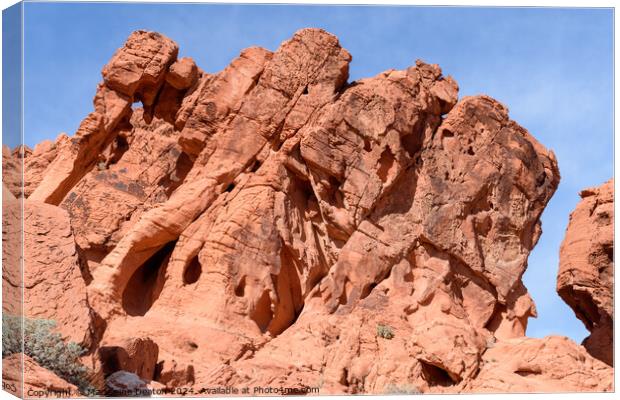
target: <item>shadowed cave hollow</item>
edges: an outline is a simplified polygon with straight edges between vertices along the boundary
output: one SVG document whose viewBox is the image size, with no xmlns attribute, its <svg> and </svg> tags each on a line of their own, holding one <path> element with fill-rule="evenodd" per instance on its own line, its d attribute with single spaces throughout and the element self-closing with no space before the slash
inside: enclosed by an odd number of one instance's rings
<svg viewBox="0 0 620 400">
<path fill-rule="evenodd" d="M 420 361 L 422 368 L 422 374 L 430 386 L 441 386 L 446 387 L 454 385 L 455 383 L 448 373 L 448 372 L 441 368 L 427 362 Z"/>
<path fill-rule="evenodd" d="M 175 246 L 176 241 L 167 244 L 160 249 L 137 269 L 130 279 L 123 293 L 122 300 L 123 308 L 128 315 L 133 316 L 144 316 L 152 306 L 159 296 L 163 288 L 165 272 L 169 261 L 170 256 Z"/>
</svg>

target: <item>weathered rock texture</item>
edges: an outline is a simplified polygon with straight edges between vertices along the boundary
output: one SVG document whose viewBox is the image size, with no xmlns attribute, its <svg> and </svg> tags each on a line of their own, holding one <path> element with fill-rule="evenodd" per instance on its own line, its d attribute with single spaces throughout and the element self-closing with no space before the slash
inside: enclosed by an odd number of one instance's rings
<svg viewBox="0 0 620 400">
<path fill-rule="evenodd" d="M 570 217 L 570 221 L 560 252 L 560 267 L 557 283 L 558 293 L 592 334 L 584 340 L 584 345 L 590 354 L 608 364 L 613 366 L 613 300 L 614 204 L 614 183 L 613 179 L 598 187 L 583 190 L 580 194 L 582 199 Z"/>
<path fill-rule="evenodd" d="M 539 218 L 560 180 L 555 156 L 508 116 L 507 108 L 485 95 L 458 99 L 458 84 L 435 66 L 420 61 L 405 70 L 389 70 L 371 78 L 348 83 L 349 54 L 332 35 L 318 29 L 303 29 L 273 52 L 260 48 L 246 49 L 220 73 L 206 74 L 189 58 L 177 59 L 177 44 L 159 34 L 137 30 L 104 68 L 91 113 L 71 139 L 63 136 L 25 156 L 27 180 L 26 207 L 31 234 L 40 239 L 31 251 L 33 273 L 43 269 L 51 282 L 72 278 L 63 292 L 45 288 L 59 305 L 70 299 L 81 306 L 75 311 L 59 306 L 56 318 L 77 337 L 90 337 L 89 365 L 106 377 L 120 370 L 134 373 L 153 387 L 190 387 L 198 394 L 213 386 L 248 386 L 319 387 L 322 394 L 339 393 L 612 390 L 612 369 L 565 338 L 526 339 L 527 320 L 537 312 L 521 280 L 528 256 L 542 233 Z M 54 257 L 44 259 L 44 244 L 53 249 Z"/>
<path fill-rule="evenodd" d="M 8 391 L 18 397 L 25 398 L 60 398 L 75 397 L 79 393 L 76 386 L 66 381 L 47 369 L 42 367 L 29 356 L 21 354 L 14 354 L 3 359 L 3 389 Z"/>
</svg>

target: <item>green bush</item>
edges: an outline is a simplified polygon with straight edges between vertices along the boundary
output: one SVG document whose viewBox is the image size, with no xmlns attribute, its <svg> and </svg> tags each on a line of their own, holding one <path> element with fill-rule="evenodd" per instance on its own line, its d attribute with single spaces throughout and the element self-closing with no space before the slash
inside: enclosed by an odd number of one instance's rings
<svg viewBox="0 0 620 400">
<path fill-rule="evenodd" d="M 13 354 L 22 352 L 22 319 L 23 321 L 23 353 L 30 357 L 43 367 L 53 372 L 65 380 L 77 386 L 82 393 L 93 390 L 88 380 L 90 373 L 87 367 L 81 364 L 80 357 L 85 351 L 79 344 L 73 342 L 65 343 L 59 333 L 52 331 L 56 325 L 55 321 L 40 319 L 31 319 L 3 314 L 2 319 L 3 334 L 2 341 L 2 358 Z"/>
<path fill-rule="evenodd" d="M 21 338 L 23 337 L 22 333 L 21 318 L 3 313 L 2 318 L 2 359 L 12 354 L 22 352 L 22 342 Z"/>
<path fill-rule="evenodd" d="M 392 327 L 388 326 L 389 325 L 378 324 L 376 328 L 376 335 L 383 338 L 388 339 L 388 340 L 393 338 L 394 336 L 393 330 Z"/>
</svg>

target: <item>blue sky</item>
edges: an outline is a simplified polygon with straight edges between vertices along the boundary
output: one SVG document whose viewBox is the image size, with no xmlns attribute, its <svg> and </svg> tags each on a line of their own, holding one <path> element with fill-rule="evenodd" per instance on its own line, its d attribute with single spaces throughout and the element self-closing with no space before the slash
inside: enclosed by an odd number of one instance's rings
<svg viewBox="0 0 620 400">
<path fill-rule="evenodd" d="M 580 342 L 588 333 L 555 292 L 559 248 L 571 211 L 579 200 L 578 192 L 583 188 L 600 184 L 613 176 L 613 13 L 612 9 L 366 7 L 334 6 L 278 6 L 93 3 L 89 4 L 27 3 L 25 7 L 25 142 L 31 146 L 45 138 L 54 138 L 62 131 L 72 134 L 92 108 L 92 100 L 102 67 L 130 33 L 137 29 L 157 30 L 175 40 L 180 45 L 180 56 L 191 56 L 207 73 L 223 69 L 244 48 L 256 45 L 275 50 L 281 42 L 303 27 L 321 27 L 336 35 L 353 56 L 351 80 L 374 75 L 389 68 L 403 69 L 414 63 L 417 58 L 440 65 L 446 75 L 451 75 L 459 82 L 461 96 L 485 93 L 509 106 L 511 116 L 558 156 L 562 178 L 559 188 L 543 215 L 543 236 L 531 256 L 524 280 L 537 305 L 539 318 L 530 320 L 528 335 L 536 337 L 560 333 Z"/>
</svg>

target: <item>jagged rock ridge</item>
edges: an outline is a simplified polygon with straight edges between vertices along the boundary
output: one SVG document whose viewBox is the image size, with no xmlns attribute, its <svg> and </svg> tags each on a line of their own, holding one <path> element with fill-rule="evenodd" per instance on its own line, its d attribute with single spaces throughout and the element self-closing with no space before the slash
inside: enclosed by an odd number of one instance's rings
<svg viewBox="0 0 620 400">
<path fill-rule="evenodd" d="M 91 113 L 71 139 L 64 135 L 24 156 L 26 205 L 45 217 L 56 206 L 61 231 L 68 222 L 76 244 L 59 265 L 81 274 L 86 290 L 80 295 L 89 310 L 87 322 L 64 322 L 84 335 L 90 365 L 104 376 L 123 368 L 147 380 L 170 387 L 251 386 L 320 387 L 320 393 L 381 393 L 409 388 L 424 392 L 612 390 L 612 368 L 589 355 L 583 347 L 563 338 L 535 339 L 524 337 L 528 318 L 537 312 L 521 280 L 528 256 L 542 233 L 539 218 L 560 180 L 556 157 L 509 117 L 506 107 L 485 95 L 458 99 L 458 84 L 435 66 L 420 61 L 405 70 L 389 70 L 371 78 L 348 83 L 349 54 L 333 35 L 318 29 L 303 29 L 273 52 L 260 48 L 246 49 L 219 74 L 206 74 L 189 58 L 177 59 L 178 47 L 172 40 L 153 32 L 135 31 L 104 68 Z M 567 354 L 560 369 L 554 361 L 558 354 Z M 58 308 L 55 317 L 61 321 L 68 310 Z"/>
</svg>

